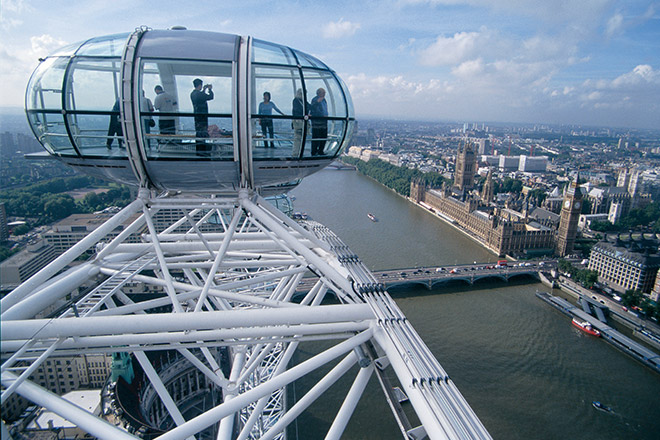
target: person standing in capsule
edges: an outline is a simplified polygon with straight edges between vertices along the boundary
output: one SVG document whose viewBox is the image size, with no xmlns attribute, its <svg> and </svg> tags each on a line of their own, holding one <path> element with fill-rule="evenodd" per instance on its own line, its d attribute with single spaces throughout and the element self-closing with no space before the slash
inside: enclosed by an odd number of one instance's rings
<svg viewBox="0 0 660 440">
<path fill-rule="evenodd" d="M 262 133 L 265 139 L 264 144 L 264 148 L 275 148 L 273 140 L 274 138 L 273 119 L 269 117 L 261 117 L 260 122 Z M 263 102 L 259 103 L 258 111 L 259 115 L 272 115 L 272 111 L 275 110 L 281 115 L 283 114 L 271 99 L 271 94 L 267 91 L 263 93 Z"/>
<path fill-rule="evenodd" d="M 107 140 L 106 145 L 108 150 L 110 150 L 113 142 L 114 138 L 117 137 L 118 143 L 120 148 L 123 148 L 121 136 L 123 135 L 121 124 L 119 118 L 120 102 L 118 98 L 112 108 L 107 136 Z"/>
<path fill-rule="evenodd" d="M 196 136 L 196 150 L 199 155 L 207 155 L 210 147 L 203 138 L 209 138 L 208 129 L 208 106 L 207 102 L 214 99 L 214 95 L 211 84 L 204 85 L 202 80 L 197 78 L 193 80 L 194 89 L 190 95 L 195 115 L 194 117 Z"/>
<path fill-rule="evenodd" d="M 292 157 L 298 158 L 302 149 L 302 138 L 305 121 L 304 119 L 292 119 L 292 127 L 294 131 Z M 300 87 L 296 92 L 295 96 L 292 102 L 292 115 L 295 117 L 303 118 L 305 114 L 305 108 L 307 105 L 303 98 L 303 91 Z"/>
<path fill-rule="evenodd" d="M 325 119 L 328 115 L 327 102 L 325 99 L 326 91 L 322 88 L 317 88 L 316 95 L 310 102 L 310 115 L 312 118 L 311 124 L 312 128 L 311 156 L 323 155 L 328 131 L 327 126 L 327 120 Z"/>
<path fill-rule="evenodd" d="M 161 85 L 156 85 L 154 89 L 156 96 L 153 103 L 155 109 L 162 113 L 171 113 L 176 111 L 177 101 L 172 95 L 165 91 Z M 158 122 L 160 134 L 176 134 L 175 121 L 173 116 L 159 116 Z"/>
</svg>

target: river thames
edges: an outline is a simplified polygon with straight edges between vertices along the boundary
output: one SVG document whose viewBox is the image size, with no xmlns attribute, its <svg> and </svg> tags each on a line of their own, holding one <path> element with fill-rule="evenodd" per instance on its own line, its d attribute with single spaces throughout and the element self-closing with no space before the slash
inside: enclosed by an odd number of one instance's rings
<svg viewBox="0 0 660 440">
<path fill-rule="evenodd" d="M 534 292 L 548 288 L 532 280 L 519 280 L 509 283 L 490 280 L 470 286 L 463 283 L 452 283 L 430 291 L 420 286 L 390 289 L 390 293 L 495 439 L 657 439 L 660 435 L 660 376 L 604 342 L 580 332 L 570 324 L 570 320 L 536 297 Z M 303 212 L 333 230 L 363 261 L 372 270 L 481 262 L 495 262 L 498 258 L 453 228 L 376 182 L 353 171 L 325 170 L 307 178 L 293 191 L 295 210 Z M 343 437 L 349 439 L 397 439 L 401 436 L 376 380 L 372 379 Z M 349 384 L 340 384 L 328 392 L 329 399 L 311 406 L 309 413 L 289 429 L 290 438 L 323 438 Z M 610 413 L 595 410 L 590 403 L 597 399 L 613 409 Z M 309 384 L 299 383 L 291 394 L 302 394 Z M 371 222 L 366 213 L 373 213 L 379 221 Z"/>
</svg>

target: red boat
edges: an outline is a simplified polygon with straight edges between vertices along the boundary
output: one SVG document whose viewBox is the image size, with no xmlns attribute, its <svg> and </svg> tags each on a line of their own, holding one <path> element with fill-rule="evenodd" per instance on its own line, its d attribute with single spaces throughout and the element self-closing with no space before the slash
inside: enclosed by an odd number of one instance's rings
<svg viewBox="0 0 660 440">
<path fill-rule="evenodd" d="M 573 318 L 572 323 L 573 325 L 586 333 L 596 337 L 600 337 L 601 333 L 596 329 L 592 327 L 592 326 L 589 322 L 585 321 L 578 321 L 577 319 Z"/>
</svg>

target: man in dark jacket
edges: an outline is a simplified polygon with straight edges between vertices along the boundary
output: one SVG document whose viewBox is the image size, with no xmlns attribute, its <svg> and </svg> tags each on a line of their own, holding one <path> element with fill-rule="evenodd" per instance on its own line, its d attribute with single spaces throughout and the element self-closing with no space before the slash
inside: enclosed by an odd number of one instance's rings
<svg viewBox="0 0 660 440">
<path fill-rule="evenodd" d="M 316 96 L 310 101 L 310 111 L 312 130 L 311 155 L 314 156 L 323 154 L 323 152 L 327 136 L 327 119 L 319 119 L 316 117 L 320 117 L 324 118 L 328 116 L 327 102 L 325 99 L 326 90 L 320 87 L 316 92 Z"/>
<path fill-rule="evenodd" d="M 208 138 L 208 106 L 207 102 L 215 98 L 212 89 L 212 85 L 210 84 L 203 85 L 203 81 L 197 77 L 193 82 L 194 88 L 190 95 L 195 115 L 194 117 L 196 134 L 196 149 L 197 153 L 209 151 L 209 146 L 205 141 L 199 138 Z"/>
</svg>

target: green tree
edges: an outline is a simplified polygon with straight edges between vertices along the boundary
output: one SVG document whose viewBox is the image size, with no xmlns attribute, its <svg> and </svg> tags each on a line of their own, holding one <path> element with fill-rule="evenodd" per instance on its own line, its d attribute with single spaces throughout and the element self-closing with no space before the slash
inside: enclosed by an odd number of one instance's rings
<svg viewBox="0 0 660 440">
<path fill-rule="evenodd" d="M 99 209 L 99 207 L 102 203 L 102 198 L 95 192 L 91 192 L 86 194 L 83 198 L 82 203 L 83 206 L 88 208 L 89 211 L 95 211 Z"/>
<path fill-rule="evenodd" d="M 528 194 L 529 198 L 535 202 L 533 203 L 537 206 L 541 206 L 545 200 L 547 196 L 547 194 L 545 190 L 539 188 L 531 190 Z"/>
<path fill-rule="evenodd" d="M 590 224 L 590 229 L 593 231 L 607 232 L 610 231 L 616 231 L 615 226 L 611 223 L 608 221 L 601 221 L 593 220 Z"/>
<path fill-rule="evenodd" d="M 585 287 L 591 289 L 598 280 L 598 273 L 599 272 L 587 269 L 578 270 L 576 274 L 576 279 Z"/>
<path fill-rule="evenodd" d="M 441 186 L 444 179 L 440 174 L 435 172 L 423 173 L 420 171 L 392 165 L 379 159 L 372 159 L 367 162 L 362 161 L 358 159 L 349 157 L 343 157 L 342 160 L 347 163 L 354 164 L 361 173 L 374 179 L 391 189 L 404 196 L 409 196 L 410 186 L 410 182 L 415 178 L 423 179 L 429 187 L 437 187 Z"/>
<path fill-rule="evenodd" d="M 70 195 L 64 194 L 59 194 L 55 195 L 52 195 L 48 197 L 44 204 L 44 211 L 47 216 L 53 220 L 58 220 L 66 217 L 74 213 L 76 206 L 74 199 Z"/>
<path fill-rule="evenodd" d="M 641 301 L 639 305 L 643 312 L 645 316 L 649 317 L 653 317 L 656 315 L 657 311 L 657 304 L 648 298 L 649 297 L 644 296 Z"/>
<path fill-rule="evenodd" d="M 641 302 L 644 296 L 642 292 L 636 289 L 630 289 L 625 292 L 622 296 L 622 301 L 621 301 L 624 306 L 629 307 L 638 306 Z"/>
<path fill-rule="evenodd" d="M 31 228 L 26 224 L 22 224 L 15 227 L 12 232 L 12 235 L 17 236 L 27 234 L 30 230 Z"/>
<path fill-rule="evenodd" d="M 640 227 L 650 226 L 654 232 L 660 232 L 660 203 L 656 202 L 652 202 L 643 208 L 632 209 L 629 213 L 618 221 L 615 226 L 620 230 L 638 229 Z"/>
<path fill-rule="evenodd" d="M 499 184 L 495 185 L 495 193 L 519 193 L 522 191 L 523 185 L 522 180 L 513 179 L 509 177 L 505 177 Z"/>
<path fill-rule="evenodd" d="M 0 261 L 2 261 L 8 258 L 15 253 L 18 252 L 18 249 L 13 249 L 3 245 L 0 245 Z"/>
<path fill-rule="evenodd" d="M 573 269 L 572 265 L 568 260 L 564 259 L 560 259 L 558 263 L 558 267 L 561 272 L 566 273 L 572 273 Z"/>
</svg>

